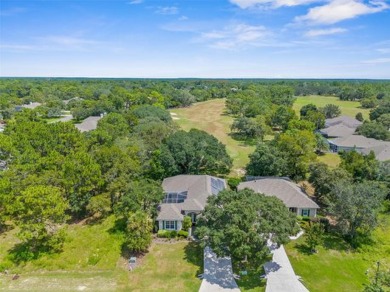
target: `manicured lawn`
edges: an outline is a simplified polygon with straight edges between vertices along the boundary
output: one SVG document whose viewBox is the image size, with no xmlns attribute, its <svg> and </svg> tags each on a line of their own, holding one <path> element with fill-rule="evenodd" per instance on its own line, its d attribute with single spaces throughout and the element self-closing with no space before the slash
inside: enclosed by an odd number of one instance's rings
<svg viewBox="0 0 390 292">
<path fill-rule="evenodd" d="M 340 101 L 338 97 L 332 96 L 316 96 L 313 95 L 309 96 L 301 96 L 297 98 L 292 108 L 299 114 L 299 110 L 305 105 L 312 103 L 319 107 L 323 107 L 327 104 L 334 104 L 339 106 L 341 110 L 343 115 L 352 116 L 350 117 L 355 117 L 358 112 L 362 113 L 364 118 L 367 119 L 369 114 L 369 110 L 367 109 L 360 108 L 360 102 L 352 101 Z"/>
<path fill-rule="evenodd" d="M 333 236 L 327 236 L 323 246 L 320 245 L 318 254 L 307 254 L 304 243 L 304 237 L 289 243 L 285 247 L 290 260 L 297 275 L 301 276 L 303 281 L 310 291 L 362 291 L 364 283 L 367 283 L 366 270 L 374 268 L 377 260 L 384 264 L 390 265 L 390 214 L 380 216 L 380 225 L 375 230 L 373 234 L 373 243 L 370 245 L 365 245 L 356 250 L 350 250 L 346 244 L 341 240 Z"/>
<path fill-rule="evenodd" d="M 232 175 L 241 175 L 243 174 L 242 170 L 249 161 L 248 155 L 254 151 L 255 147 L 250 145 L 246 145 L 242 142 L 235 140 L 229 135 L 230 131 L 230 127 L 233 121 L 233 118 L 224 114 L 225 106 L 225 99 L 215 99 L 204 102 L 197 103 L 187 108 L 173 109 L 169 111 L 177 115 L 174 115 L 175 120 L 182 129 L 188 131 L 192 128 L 203 130 L 213 135 L 226 146 L 228 154 L 233 158 L 233 166 Z"/>
<path fill-rule="evenodd" d="M 195 276 L 202 272 L 203 252 L 199 247 L 185 241 L 170 243 L 153 243 L 149 252 L 139 260 L 140 265 L 132 272 L 127 270 L 127 254 L 122 251 L 122 235 L 114 230 L 114 216 L 100 223 L 92 224 L 74 224 L 68 227 L 68 237 L 62 253 L 53 255 L 46 255 L 27 263 L 14 264 L 9 258 L 8 254 L 18 241 L 15 235 L 16 229 L 0 234 L 0 266 L 6 264 L 9 271 L 9 275 L 0 274 L 0 289 L 22 291 L 76 291 L 84 289 L 91 291 L 156 291 L 162 289 L 166 291 L 198 291 L 201 281 Z M 12 281 L 13 274 L 18 274 L 21 278 Z"/>
<path fill-rule="evenodd" d="M 336 168 L 334 167 L 336 167 L 340 164 L 341 160 L 339 155 L 336 153 L 326 153 L 322 155 L 318 155 L 317 158 L 319 162 L 322 162 L 326 164 L 330 167 Z"/>
<path fill-rule="evenodd" d="M 203 252 L 197 244 L 185 242 L 178 242 L 173 244 L 167 243 L 152 244 L 150 251 L 145 257 L 141 266 L 129 274 L 127 288 L 125 286 L 123 291 L 198 291 L 201 284 L 201 280 L 197 278 L 198 274 L 203 273 Z"/>
</svg>

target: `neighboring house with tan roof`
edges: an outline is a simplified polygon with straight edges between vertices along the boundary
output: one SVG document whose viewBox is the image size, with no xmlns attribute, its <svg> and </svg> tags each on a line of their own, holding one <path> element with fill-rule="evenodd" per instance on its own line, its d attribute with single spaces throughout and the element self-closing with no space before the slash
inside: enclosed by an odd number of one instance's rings
<svg viewBox="0 0 390 292">
<path fill-rule="evenodd" d="M 342 124 L 347 127 L 356 129 L 359 126 L 363 123 L 354 118 L 347 116 L 339 116 L 339 117 L 328 119 L 325 120 L 325 127 L 329 127 L 334 126 L 340 124 Z"/>
<path fill-rule="evenodd" d="M 318 130 L 322 135 L 328 139 L 329 147 L 332 152 L 347 151 L 357 150 L 356 151 L 366 155 L 373 151 L 377 160 L 382 161 L 390 160 L 390 142 L 378 140 L 360 135 L 354 135 L 358 126 L 359 126 L 363 123 L 351 117 L 345 116 L 342 116 L 331 119 L 327 119 L 325 123 L 326 128 Z"/>
<path fill-rule="evenodd" d="M 319 132 L 320 133 L 327 138 L 347 137 L 354 134 L 358 126 L 359 126 L 363 123 L 351 117 L 345 116 L 340 116 L 335 118 L 330 119 L 326 119 L 325 123 L 325 127 L 324 129 L 320 129 Z"/>
<path fill-rule="evenodd" d="M 358 135 L 349 135 L 351 136 L 336 138 L 337 139 L 328 140 L 328 141 L 330 145 L 330 149 L 335 152 L 338 152 L 342 150 L 347 151 L 355 150 L 361 152 L 366 149 L 368 148 L 375 149 L 379 146 L 388 145 L 390 145 L 390 142 L 383 141 L 365 137 L 366 136 Z"/>
<path fill-rule="evenodd" d="M 378 161 L 385 161 L 390 160 L 390 143 L 388 142 L 384 142 L 384 144 L 379 145 L 371 147 L 366 148 L 359 151 L 360 152 L 363 154 L 367 155 L 372 151 L 374 152 L 375 156 Z"/>
<path fill-rule="evenodd" d="M 103 115 L 99 116 L 91 116 L 85 119 L 80 123 L 79 124 L 75 124 L 76 128 L 81 132 L 86 132 L 94 130 L 97 128 L 98 122 L 103 116 Z"/>
<path fill-rule="evenodd" d="M 297 215 L 315 217 L 319 208 L 319 206 L 305 194 L 299 186 L 294 183 L 289 179 L 284 177 L 255 177 L 254 180 L 243 182 L 238 185 L 238 190 L 242 190 L 246 188 L 250 189 L 258 193 L 263 194 L 267 196 L 274 196 L 281 200 L 289 209 L 289 210 Z"/>
<path fill-rule="evenodd" d="M 204 210 L 209 196 L 216 195 L 226 188 L 226 180 L 207 175 L 180 175 L 164 179 L 162 186 L 165 193 L 165 197 L 159 206 L 157 219 L 160 230 L 164 229 L 169 230 L 181 230 L 184 216 L 190 216 L 194 224 L 196 221 L 196 217 Z"/>
<path fill-rule="evenodd" d="M 37 108 L 37 107 L 42 105 L 41 103 L 37 102 L 30 102 L 29 104 L 19 105 L 20 106 L 15 106 L 15 111 L 19 112 L 23 110 L 25 108 L 29 109 L 33 109 Z"/>
<path fill-rule="evenodd" d="M 356 128 L 352 128 L 347 126 L 342 123 L 331 126 L 327 127 L 328 128 L 320 129 L 319 131 L 324 137 L 328 138 L 333 137 L 331 138 L 340 137 L 346 137 L 354 134 L 356 130 Z"/>
</svg>

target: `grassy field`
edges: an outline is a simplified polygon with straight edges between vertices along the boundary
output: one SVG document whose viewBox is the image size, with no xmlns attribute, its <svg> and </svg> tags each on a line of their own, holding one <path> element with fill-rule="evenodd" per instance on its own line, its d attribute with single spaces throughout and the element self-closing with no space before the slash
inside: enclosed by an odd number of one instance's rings
<svg viewBox="0 0 390 292">
<path fill-rule="evenodd" d="M 233 139 L 229 134 L 233 118 L 224 114 L 225 106 L 225 99 L 215 99 L 204 102 L 196 103 L 190 107 L 170 110 L 174 119 L 182 129 L 187 131 L 193 128 L 203 130 L 213 135 L 226 146 L 228 154 L 233 158 L 233 167 L 231 175 L 235 176 L 239 176 L 243 174 L 243 169 L 249 161 L 248 155 L 252 153 L 255 147 Z M 331 96 L 306 96 L 302 97 L 298 97 L 292 108 L 298 113 L 301 107 L 307 104 L 312 103 L 320 107 L 324 106 L 331 103 L 339 106 L 343 115 L 355 117 L 356 113 L 361 112 L 365 118 L 368 118 L 369 110 L 360 108 L 360 103 L 352 101 L 340 101 L 337 97 Z M 318 157 L 318 160 L 327 164 L 332 167 L 335 167 L 341 162 L 337 154 L 329 153 Z"/>
<path fill-rule="evenodd" d="M 115 231 L 113 216 L 101 223 L 92 225 L 80 224 L 74 224 L 69 227 L 67 240 L 62 253 L 54 255 L 46 255 L 27 263 L 14 264 L 9 257 L 10 250 L 18 243 L 14 230 L 0 234 L 0 265 L 8 265 L 9 275 L 0 273 L 0 291 L 134 291 L 156 291 L 162 289 L 166 291 L 198 291 L 201 282 L 196 276 L 202 269 L 202 252 L 199 247 L 188 242 L 164 243 L 153 243 L 149 252 L 139 260 L 139 265 L 132 273 L 127 270 L 127 255 L 122 252 L 122 236 Z M 12 280 L 12 276 L 17 274 L 21 277 L 17 280 Z"/>
<path fill-rule="evenodd" d="M 339 165 L 341 161 L 340 156 L 336 153 L 326 153 L 322 155 L 318 155 L 317 158 L 319 162 L 322 162 L 333 168 L 335 168 Z"/>
<path fill-rule="evenodd" d="M 150 249 L 149 253 L 145 257 L 142 266 L 130 273 L 128 277 L 127 291 L 198 291 L 201 284 L 201 280 L 197 278 L 197 275 L 203 272 L 203 253 L 200 247 L 196 243 L 181 242 L 171 244 L 167 243 L 153 244 Z"/>
<path fill-rule="evenodd" d="M 362 113 L 364 118 L 367 119 L 369 114 L 369 110 L 367 109 L 360 108 L 360 102 L 354 101 L 341 101 L 338 97 L 332 96 L 316 96 L 310 95 L 312 96 L 298 96 L 293 106 L 293 108 L 299 115 L 299 111 L 303 106 L 311 103 L 316 105 L 318 107 L 323 107 L 327 104 L 334 104 L 339 106 L 343 115 L 352 116 L 350 117 L 355 117 L 358 112 Z"/>
<path fill-rule="evenodd" d="M 233 158 L 233 166 L 232 175 L 241 175 L 243 174 L 242 170 L 249 161 L 248 155 L 253 152 L 255 147 L 243 144 L 244 143 L 233 139 L 233 138 L 227 134 L 230 133 L 230 127 L 233 121 L 233 118 L 224 114 L 225 106 L 225 99 L 215 99 L 204 102 L 197 103 L 188 108 L 172 109 L 171 111 L 175 120 L 181 128 L 187 131 L 193 128 L 197 128 L 215 136 L 219 141 L 226 145 L 228 154 Z"/>
<path fill-rule="evenodd" d="M 364 246 L 355 251 L 350 250 L 344 242 L 337 238 L 330 236 L 326 237 L 323 245 L 318 248 L 319 252 L 316 254 L 309 254 L 304 243 L 304 236 L 297 240 L 286 245 L 286 250 L 290 260 L 297 275 L 301 276 L 303 281 L 310 291 L 314 292 L 319 291 L 346 291 L 355 292 L 362 291 L 367 280 L 365 273 L 368 269 L 373 269 L 378 260 L 383 264 L 390 265 L 390 214 L 380 216 L 380 225 L 375 230 L 373 234 L 373 244 Z"/>
</svg>

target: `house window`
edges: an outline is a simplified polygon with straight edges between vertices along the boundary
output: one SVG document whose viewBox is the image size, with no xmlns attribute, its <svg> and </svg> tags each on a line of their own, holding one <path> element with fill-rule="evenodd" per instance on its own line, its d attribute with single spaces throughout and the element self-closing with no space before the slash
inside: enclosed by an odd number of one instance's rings
<svg viewBox="0 0 390 292">
<path fill-rule="evenodd" d="M 302 209 L 301 214 L 303 216 L 310 216 L 310 210 L 308 209 Z"/>
<path fill-rule="evenodd" d="M 218 179 L 211 178 L 211 188 L 212 194 L 216 195 L 225 188 L 224 182 L 222 180 Z"/>
<path fill-rule="evenodd" d="M 164 200 L 163 198 L 163 203 L 180 203 L 184 202 L 187 197 L 187 193 L 186 191 L 184 192 L 177 193 L 175 192 L 166 193 Z"/>
<path fill-rule="evenodd" d="M 297 214 L 297 208 L 293 207 L 290 207 L 289 210 L 291 212 Z"/>
<path fill-rule="evenodd" d="M 176 221 L 165 221 L 165 224 L 164 229 L 171 230 L 176 230 Z"/>
</svg>

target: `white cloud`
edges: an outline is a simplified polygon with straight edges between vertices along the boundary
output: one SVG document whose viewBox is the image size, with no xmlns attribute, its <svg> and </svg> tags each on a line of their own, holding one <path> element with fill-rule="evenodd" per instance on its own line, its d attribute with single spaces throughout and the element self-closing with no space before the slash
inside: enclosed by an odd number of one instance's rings
<svg viewBox="0 0 390 292">
<path fill-rule="evenodd" d="M 375 50 L 382 54 L 389 54 L 390 52 L 390 48 L 379 48 Z"/>
<path fill-rule="evenodd" d="M 34 51 L 90 51 L 102 48 L 104 48 L 109 44 L 102 42 L 98 41 L 79 37 L 60 35 L 52 35 L 50 36 L 36 37 L 30 38 L 33 40 L 29 43 L 17 43 L 1 44 L 0 48 L 4 50 L 13 52 Z"/>
<path fill-rule="evenodd" d="M 376 13 L 384 10 L 389 8 L 385 1 L 371 1 L 367 4 L 361 1 L 357 0 L 333 0 L 327 4 L 309 9 L 309 12 L 305 15 L 294 18 L 298 22 L 307 22 L 315 24 L 333 24 L 345 20 L 354 18 L 361 15 Z"/>
<path fill-rule="evenodd" d="M 49 44 L 59 45 L 69 47 L 80 47 L 88 45 L 95 45 L 100 43 L 94 40 L 86 39 L 77 37 L 67 36 L 57 35 L 59 36 L 49 36 L 37 38 Z"/>
<path fill-rule="evenodd" d="M 390 58 L 376 58 L 378 59 L 373 59 L 364 61 L 361 63 L 368 64 L 379 64 L 390 63 Z"/>
<path fill-rule="evenodd" d="M 255 46 L 260 44 L 271 33 L 263 26 L 253 26 L 240 23 L 242 24 L 237 24 L 228 26 L 222 30 L 215 30 L 201 33 L 201 40 L 204 41 L 209 42 L 211 47 L 215 48 L 224 49 L 232 49 L 241 48 L 247 46 Z"/>
<path fill-rule="evenodd" d="M 343 28 L 331 28 L 327 29 L 316 29 L 310 30 L 305 33 L 305 36 L 310 37 L 315 37 L 320 36 L 337 34 L 346 32 L 347 30 Z"/>
<path fill-rule="evenodd" d="M 185 21 L 189 19 L 187 16 L 180 16 L 178 20 L 181 21 Z"/>
<path fill-rule="evenodd" d="M 127 3 L 133 5 L 144 3 L 143 2 L 143 0 L 133 0 L 129 2 Z"/>
<path fill-rule="evenodd" d="M 39 48 L 37 47 L 32 45 L 18 44 L 0 44 L 0 49 L 2 49 L 12 51 L 27 51 L 36 50 Z"/>
<path fill-rule="evenodd" d="M 267 6 L 268 7 L 276 8 L 284 6 L 291 7 L 289 6 L 294 6 L 303 5 L 315 2 L 322 2 L 325 0 L 230 0 L 230 2 L 238 6 L 243 9 L 246 9 L 250 8 Z"/>
<path fill-rule="evenodd" d="M 159 8 L 155 11 L 157 14 L 168 15 L 172 15 L 177 14 L 179 13 L 179 9 L 177 7 L 173 6 L 168 6 L 164 7 L 157 7 Z"/>
<path fill-rule="evenodd" d="M 19 7 L 16 7 L 12 8 L 4 10 L 0 10 L 0 16 L 11 16 L 26 12 L 27 10 L 24 8 Z"/>
</svg>

